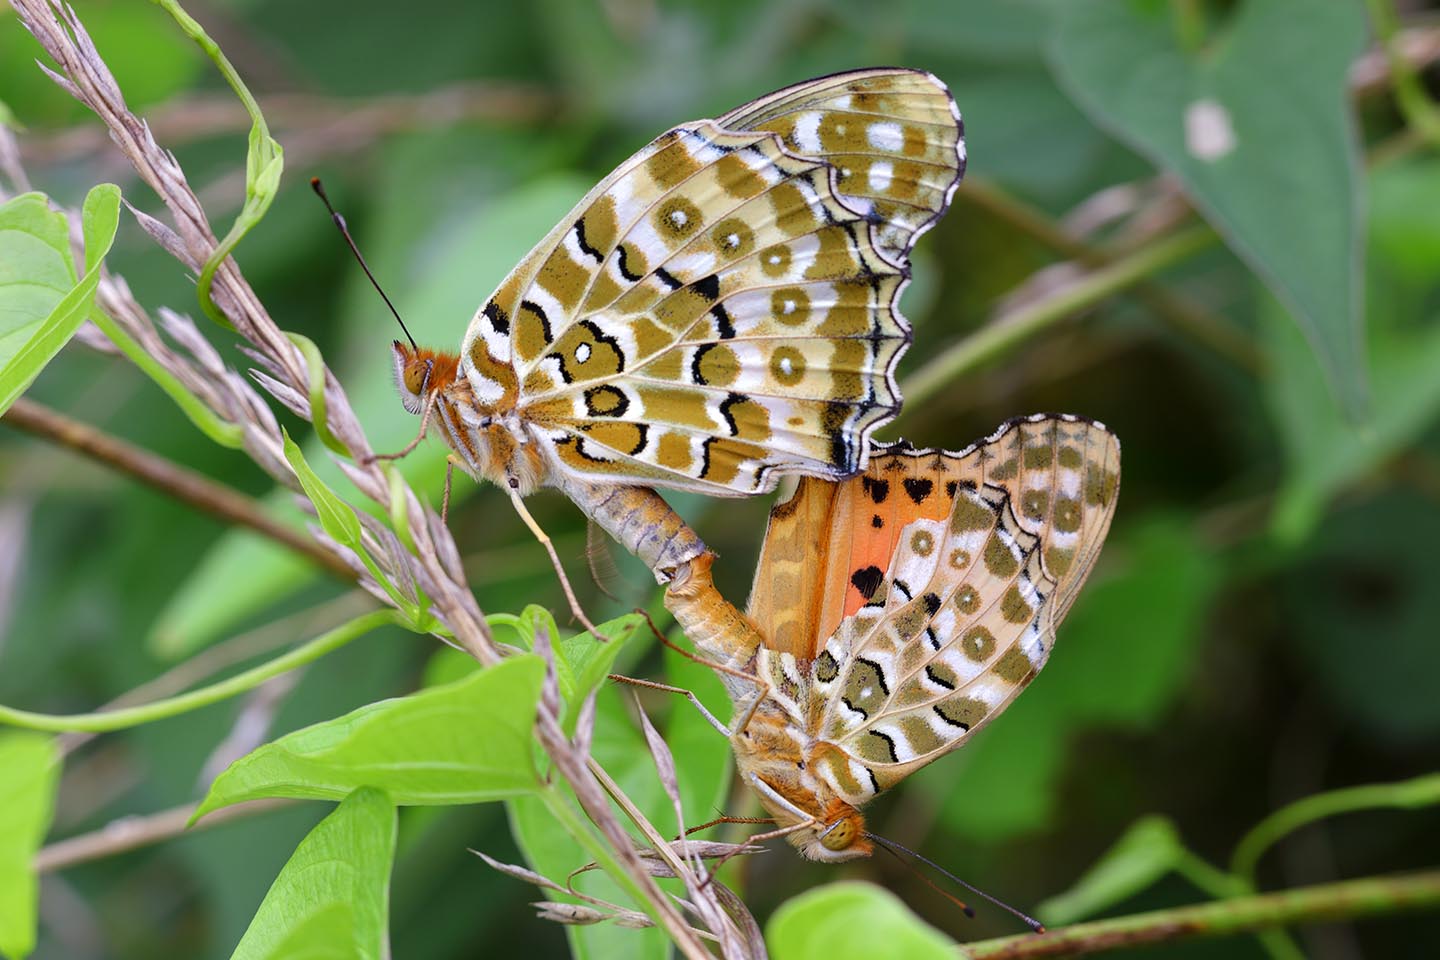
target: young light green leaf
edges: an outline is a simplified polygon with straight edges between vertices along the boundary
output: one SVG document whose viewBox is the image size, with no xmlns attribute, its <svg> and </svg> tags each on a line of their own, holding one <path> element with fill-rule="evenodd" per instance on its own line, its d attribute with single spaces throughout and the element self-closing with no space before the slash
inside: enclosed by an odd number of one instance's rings
<svg viewBox="0 0 1440 960">
<path fill-rule="evenodd" d="M 59 754 L 52 737 L 26 733 L 7 733 L 0 736 L 0 810 L 5 812 L 0 819 L 0 954 L 18 960 L 29 954 L 36 944 L 38 881 L 32 861 L 50 825 L 61 767 Z"/>
<path fill-rule="evenodd" d="M 397 804 L 408 805 L 446 805 L 482 802 L 529 793 L 538 788 L 533 762 L 533 729 L 544 666 L 538 657 L 520 656 L 447 685 L 408 696 L 369 704 L 344 716 L 291 733 L 244 756 L 216 778 L 194 817 L 240 801 L 266 797 L 337 799 L 364 785 L 384 789 Z"/>
<path fill-rule="evenodd" d="M 27 194 L 6 204 L 0 211 L 10 211 L 0 222 L 0 254 L 9 248 L 20 255 L 18 260 L 0 268 L 0 363 L 0 414 L 6 410 L 77 331 L 92 309 L 103 259 L 112 245 L 118 224 L 120 189 L 112 184 L 101 184 L 91 189 L 85 200 L 82 217 L 87 272 L 55 301 L 49 299 L 61 269 L 54 259 L 57 250 L 69 259 L 68 239 L 57 247 L 54 218 L 35 208 L 45 200 L 37 194 Z M 33 265 L 40 277 L 34 285 L 27 271 Z M 52 305 L 47 313 L 37 313 L 44 304 Z M 71 268 L 68 275 L 73 278 L 78 272 Z"/>
<path fill-rule="evenodd" d="M 0 369 L 5 369 L 21 344 L 27 341 L 68 290 L 75 286 L 76 276 L 71 256 L 65 215 L 52 209 L 43 193 L 25 193 L 0 205 Z"/>
<path fill-rule="evenodd" d="M 1361 305 L 1362 176 L 1346 84 L 1347 70 L 1366 43 L 1367 30 L 1360 3 L 1314 3 L 1309 0 L 1251 0 L 1239 5 L 1224 35 L 1216 38 L 1212 49 L 1186 50 L 1172 22 L 1173 4 L 1090 2 L 1058 3 L 1048 55 L 1059 80 L 1096 123 L 1180 179 L 1196 206 L 1293 312 L 1344 408 L 1353 419 L 1366 412 L 1367 392 Z"/>
<path fill-rule="evenodd" d="M 319 478 L 308 464 L 298 445 L 284 432 L 284 451 L 286 458 L 299 480 L 304 491 L 316 509 L 318 518 L 325 533 L 338 542 L 358 551 L 362 549 L 361 544 L 360 523 L 352 508 L 339 497 Z"/>
<path fill-rule="evenodd" d="M 291 958 L 384 960 L 390 956 L 388 941 L 388 888 L 396 840 L 396 811 L 390 799 L 380 790 L 362 787 L 349 795 L 303 839 L 270 888 L 232 956 L 232 960 L 287 960 Z"/>
<path fill-rule="evenodd" d="M 1114 845 L 1086 870 L 1070 889 L 1044 901 L 1036 908 L 1036 915 L 1048 925 L 1069 924 L 1098 914 L 1147 889 L 1174 869 L 1185 852 L 1176 828 L 1170 820 L 1161 816 L 1149 816 L 1136 821 Z"/>
<path fill-rule="evenodd" d="M 898 897 L 883 888 L 867 883 L 843 882 L 828 884 L 794 897 L 780 906 L 767 925 L 766 938 L 774 960 L 873 960 L 884 957 L 926 960 L 955 960 L 958 948 L 948 938 L 916 917 Z"/>
<path fill-rule="evenodd" d="M 643 617 L 632 613 L 596 625 L 602 637 L 602 642 L 585 633 L 566 638 L 560 643 L 559 650 L 561 657 L 566 663 L 573 678 L 573 688 L 565 696 L 567 701 L 566 728 L 570 730 L 581 702 L 607 678 L 617 657 L 627 642 L 644 623 Z"/>
</svg>

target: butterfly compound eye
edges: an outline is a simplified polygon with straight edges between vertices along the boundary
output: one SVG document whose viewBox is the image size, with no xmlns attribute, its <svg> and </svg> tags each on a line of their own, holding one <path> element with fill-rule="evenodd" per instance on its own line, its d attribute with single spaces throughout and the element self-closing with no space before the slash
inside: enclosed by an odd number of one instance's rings
<svg viewBox="0 0 1440 960">
<path fill-rule="evenodd" d="M 856 836 L 856 832 L 853 822 L 847 818 L 838 821 L 827 829 L 820 838 L 821 843 L 827 850 L 838 851 L 846 849 L 854 843 Z"/>
<path fill-rule="evenodd" d="M 427 361 L 422 362 L 413 362 L 407 365 L 404 372 L 404 385 L 406 390 L 413 395 L 418 395 L 422 393 L 429 378 L 431 364 Z"/>
</svg>

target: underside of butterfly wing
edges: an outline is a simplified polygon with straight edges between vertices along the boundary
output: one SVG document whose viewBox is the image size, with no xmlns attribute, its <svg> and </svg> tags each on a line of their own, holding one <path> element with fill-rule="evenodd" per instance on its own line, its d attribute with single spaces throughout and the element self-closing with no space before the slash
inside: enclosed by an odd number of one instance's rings
<svg viewBox="0 0 1440 960">
<path fill-rule="evenodd" d="M 461 366 L 477 402 L 514 417 L 547 452 L 559 481 L 643 483 L 729 496 L 769 490 L 783 472 L 842 478 L 863 466 L 869 433 L 899 408 L 892 371 L 910 336 L 896 307 L 917 226 L 901 241 L 881 237 L 894 228 L 864 191 L 838 192 L 841 169 L 826 153 L 791 148 L 776 129 L 751 129 L 737 111 L 728 120 L 687 123 L 662 135 L 611 174 L 529 255 L 476 314 L 462 346 Z M 847 95 L 881 95 L 886 84 L 906 87 L 885 104 L 918 111 L 922 99 L 908 89 L 928 77 L 928 111 L 949 97 L 935 79 L 909 71 L 855 73 L 868 88 Z M 949 189 L 925 197 L 937 217 L 960 174 L 959 123 L 945 106 L 950 131 L 927 133 L 926 150 L 949 148 Z M 783 125 L 789 99 L 771 97 L 755 121 Z M 826 110 L 835 96 L 833 78 L 818 82 L 809 110 Z M 873 137 L 890 146 L 888 127 Z"/>
<path fill-rule="evenodd" d="M 795 541 L 828 539 L 825 609 L 842 611 L 837 625 L 815 644 L 806 693 L 820 708 L 810 715 L 812 737 L 833 748 L 817 755 L 816 772 L 839 796 L 855 806 L 964 742 L 967 736 L 1001 712 L 1045 664 L 1054 642 L 1055 630 L 1096 558 L 1115 508 L 1119 473 L 1119 443 L 1102 425 L 1072 417 L 1040 416 L 1010 422 L 980 444 L 958 454 L 878 446 L 864 475 L 842 484 L 827 512 L 828 528 L 803 530 L 781 517 L 782 535 Z M 778 622 L 770 602 L 749 615 L 768 648 Z M 842 511 L 836 503 L 849 497 L 852 506 Z M 829 622 L 817 612 L 811 622 Z"/>
<path fill-rule="evenodd" d="M 778 133 L 789 150 L 801 156 L 821 158 L 836 167 L 840 195 L 868 212 L 875 223 L 876 246 L 894 263 L 904 262 L 916 238 L 944 214 L 965 167 L 965 151 L 961 116 L 947 88 L 931 74 L 903 68 L 877 68 L 816 79 L 776 92 L 737 109 L 718 120 L 723 125 Z"/>
</svg>

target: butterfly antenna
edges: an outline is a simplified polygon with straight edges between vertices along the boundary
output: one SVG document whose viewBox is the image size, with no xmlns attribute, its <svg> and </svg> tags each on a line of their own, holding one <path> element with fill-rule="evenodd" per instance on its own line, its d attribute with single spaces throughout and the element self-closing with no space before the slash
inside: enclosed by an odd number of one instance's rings
<svg viewBox="0 0 1440 960">
<path fill-rule="evenodd" d="M 880 845 L 903 863 L 905 862 L 898 854 L 903 853 L 925 864 L 958 885 L 1018 918 L 1036 933 L 1044 933 L 1046 929 L 1043 924 L 1023 912 L 959 878 L 929 858 L 896 842 L 866 831 L 864 836 Z M 906 864 L 935 890 L 961 906 L 967 916 L 974 916 L 973 910 L 963 903 L 939 888 L 910 864 Z"/>
<path fill-rule="evenodd" d="M 391 311 L 414 351 L 419 349 L 395 307 L 376 279 L 352 237 L 343 216 L 337 212 L 331 203 L 318 176 L 310 179 L 311 187 L 324 203 L 331 216 L 332 220 L 342 235 L 365 274 Z"/>
</svg>

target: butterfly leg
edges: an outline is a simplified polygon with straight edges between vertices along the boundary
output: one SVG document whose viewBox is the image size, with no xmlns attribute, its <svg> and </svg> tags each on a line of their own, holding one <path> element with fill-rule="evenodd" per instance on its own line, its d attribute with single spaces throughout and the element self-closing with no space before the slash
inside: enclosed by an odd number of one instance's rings
<svg viewBox="0 0 1440 960">
<path fill-rule="evenodd" d="M 518 489 L 518 482 L 512 480 L 505 485 L 514 508 L 546 551 L 557 574 L 571 612 L 578 622 L 598 640 L 603 641 L 603 637 L 583 611 L 574 592 L 567 575 L 550 538 L 537 523 L 524 505 Z"/>
<path fill-rule="evenodd" d="M 448 527 L 448 508 L 451 495 L 454 468 L 459 461 L 457 454 L 451 453 L 447 455 L 446 470 L 442 499 L 442 509 L 441 513 L 442 523 Z"/>
<path fill-rule="evenodd" d="M 741 706 L 735 692 L 737 684 L 726 683 L 732 698 L 736 703 L 739 720 L 728 727 L 721 724 L 698 702 L 690 690 L 611 674 L 610 679 L 653 687 L 687 695 L 696 705 L 711 725 L 729 738 L 736 736 L 747 726 L 755 711 L 771 690 L 768 683 L 753 673 L 744 671 L 696 654 L 673 643 L 657 627 L 647 611 L 637 608 L 636 612 L 644 617 L 652 632 L 662 644 L 682 656 L 721 674 L 752 685 L 756 688 L 755 695 Z"/>
<path fill-rule="evenodd" d="M 397 460 L 403 458 L 415 449 L 425 437 L 434 406 L 434 401 L 426 403 L 422 411 L 419 431 L 415 437 L 399 451 L 387 454 L 372 454 L 362 459 L 362 464 L 366 465 L 383 460 Z"/>
<path fill-rule="evenodd" d="M 710 725 L 723 735 L 729 736 L 730 730 L 709 711 L 692 691 L 685 688 L 618 674 L 608 674 L 608 680 L 684 696 L 692 703 Z"/>
</svg>

